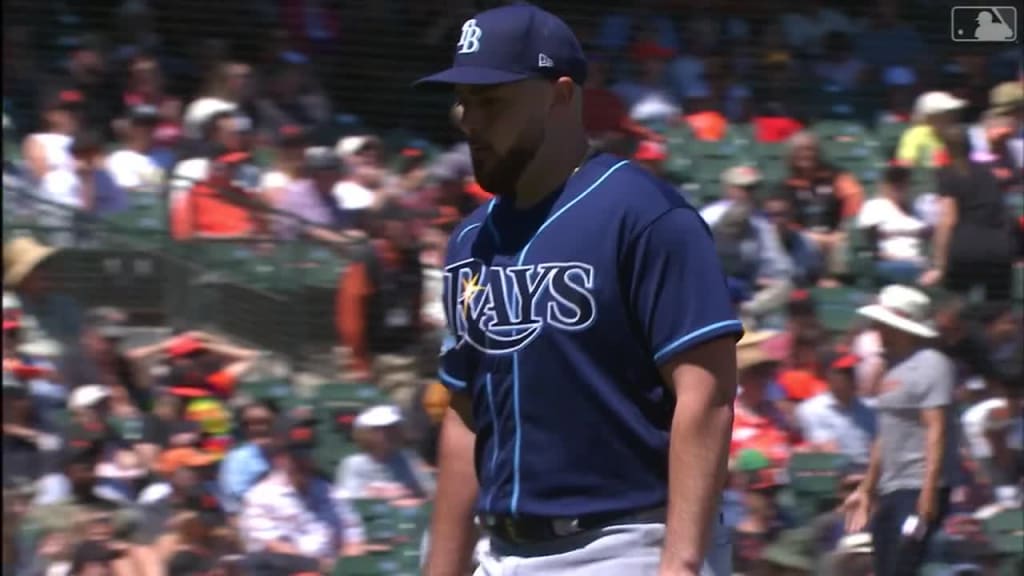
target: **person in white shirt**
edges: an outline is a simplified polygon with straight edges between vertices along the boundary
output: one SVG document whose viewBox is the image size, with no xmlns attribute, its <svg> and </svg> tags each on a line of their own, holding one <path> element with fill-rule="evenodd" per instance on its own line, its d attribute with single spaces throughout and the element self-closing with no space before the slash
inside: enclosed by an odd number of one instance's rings
<svg viewBox="0 0 1024 576">
<path fill-rule="evenodd" d="M 337 470 L 336 485 L 341 494 L 351 498 L 376 498 L 420 501 L 431 497 L 435 488 L 435 482 L 422 460 L 414 452 L 402 448 L 400 423 L 404 422 L 399 407 L 392 405 L 382 405 L 369 408 L 358 415 L 353 424 L 357 442 L 364 448 L 360 453 L 348 456 L 341 462 Z"/>
<path fill-rule="evenodd" d="M 288 417 L 279 420 L 271 452 L 271 471 L 244 496 L 238 523 L 240 537 L 247 554 L 267 553 L 316 559 L 325 572 L 330 572 L 339 556 L 360 554 L 365 537 L 362 522 L 346 500 L 332 493 L 331 485 L 316 473 L 312 455 L 316 445 L 315 422 Z"/>
<path fill-rule="evenodd" d="M 80 124 L 80 108 L 85 98 L 80 92 L 72 90 L 63 90 L 52 96 L 44 108 L 43 117 L 44 130 L 27 136 L 23 144 L 22 156 L 32 176 L 37 183 L 50 171 L 59 169 L 74 170 L 74 161 L 70 152 L 71 144 Z"/>
<path fill-rule="evenodd" d="M 154 131 L 160 119 L 156 108 L 148 105 L 138 105 L 131 110 L 126 128 L 123 146 L 106 158 L 106 166 L 117 185 L 130 192 L 143 191 L 153 193 L 160 191 L 165 172 L 171 159 L 170 153 L 160 154 L 154 147 Z"/>
<path fill-rule="evenodd" d="M 884 173 L 880 195 L 865 202 L 857 216 L 857 226 L 866 232 L 877 253 L 876 271 L 886 283 L 898 283 L 913 284 L 925 269 L 927 263 L 924 251 L 924 238 L 929 232 L 929 226 L 912 212 L 909 199 L 910 169 L 900 166 L 891 166 Z"/>
</svg>

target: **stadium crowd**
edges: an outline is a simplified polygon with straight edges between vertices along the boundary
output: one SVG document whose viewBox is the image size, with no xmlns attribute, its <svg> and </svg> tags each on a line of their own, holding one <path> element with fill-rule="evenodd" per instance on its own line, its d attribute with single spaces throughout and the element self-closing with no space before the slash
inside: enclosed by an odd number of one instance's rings
<svg viewBox="0 0 1024 576">
<path fill-rule="evenodd" d="M 91 575 L 369 574 L 358 561 L 394 555 L 399 538 L 371 530 L 367 502 L 383 501 L 396 510 L 427 510 L 433 489 L 434 441 L 448 394 L 433 375 L 444 314 L 439 300 L 446 238 L 464 216 L 491 197 L 474 182 L 468 146 L 457 139 L 461 108 L 433 107 L 451 120 L 429 140 L 364 113 L 377 91 L 397 82 L 360 69 L 367 90 L 350 99 L 340 69 L 353 48 L 332 48 L 350 14 L 333 2 L 252 2 L 250 20 L 285 23 L 266 27 L 259 54 L 204 41 L 191 61 L 169 49 L 163 3 L 131 0 L 110 11 L 114 34 L 72 29 L 51 74 L 44 74 L 44 31 L 27 20 L 4 29 L 4 212 L 32 222 L 30 235 L 4 236 L 3 573 L 14 576 Z M 933 487 L 942 492 L 921 562 L 936 574 L 1017 574 L 1024 556 L 1024 525 L 1020 525 L 1024 463 L 1022 285 L 1014 279 L 1024 264 L 1024 81 L 1018 53 L 932 45 L 914 19 L 929 3 L 884 0 L 865 7 L 822 1 L 792 2 L 775 11 L 750 2 L 651 2 L 575 20 L 591 58 L 582 112 L 594 147 L 622 154 L 679 185 L 710 227 L 747 333 L 737 345 L 739 384 L 724 516 L 733 532 L 735 573 L 871 575 L 873 554 L 908 562 L 894 543 L 871 534 L 899 534 L 903 526 L 848 529 L 843 519 L 866 489 L 881 492 L 880 510 L 913 510 L 933 450 L 946 457 Z M 225 332 L 141 330 L 120 308 L 85 308 L 63 289 L 59 255 L 83 242 L 75 226 L 118 216 L 141 204 L 165 206 L 165 232 L 173 242 L 242 241 L 263 245 L 295 240 L 328 248 L 346 261 L 334 284 L 332 327 L 339 352 L 333 381 L 371 382 L 382 395 L 343 424 L 353 451 L 322 456 L 325 429 L 313 401 L 282 402 L 242 393 L 243 384 L 267 370 L 268 354 Z M 442 52 L 472 2 L 457 3 L 442 16 L 425 7 L 403 17 L 437 24 L 413 45 Z M 876 485 L 868 468 L 872 441 L 883 435 L 886 468 Z M 377 562 L 375 574 L 416 574 L 416 557 L 408 565 Z M 366 16 L 378 32 L 402 16 L 383 9 Z M 54 18 L 88 23 L 72 4 L 58 3 Z M 932 442 L 931 411 L 942 414 L 942 442 Z"/>
</svg>

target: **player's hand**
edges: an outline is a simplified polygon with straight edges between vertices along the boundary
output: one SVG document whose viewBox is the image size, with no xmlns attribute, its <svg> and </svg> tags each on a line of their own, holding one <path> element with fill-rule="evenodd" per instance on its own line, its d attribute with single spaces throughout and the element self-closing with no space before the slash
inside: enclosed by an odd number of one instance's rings
<svg viewBox="0 0 1024 576">
<path fill-rule="evenodd" d="M 847 533 L 854 533 L 863 531 L 867 525 L 873 504 L 873 498 L 859 487 L 850 494 L 841 506 L 841 510 L 844 514 L 845 518 L 844 526 Z"/>
</svg>

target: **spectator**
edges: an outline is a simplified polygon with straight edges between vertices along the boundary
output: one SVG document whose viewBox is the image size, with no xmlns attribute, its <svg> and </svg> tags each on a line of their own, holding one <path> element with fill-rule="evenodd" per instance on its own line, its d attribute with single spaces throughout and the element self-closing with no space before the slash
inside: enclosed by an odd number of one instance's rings
<svg viewBox="0 0 1024 576">
<path fill-rule="evenodd" d="M 783 462 L 788 459 L 792 428 L 789 419 L 775 404 L 769 393 L 779 362 L 766 351 L 764 344 L 774 334 L 761 332 L 748 332 L 737 345 L 737 366 L 739 374 L 739 390 L 736 398 L 731 453 L 736 455 L 741 450 L 749 448 L 761 451 L 773 462 Z"/>
<path fill-rule="evenodd" d="M 794 219 L 794 210 L 791 196 L 783 191 L 775 191 L 763 200 L 761 212 L 768 221 L 773 225 L 784 252 L 792 264 L 791 280 L 795 287 L 804 288 L 816 285 L 823 272 L 823 264 L 821 255 L 816 246 L 802 232 Z"/>
<path fill-rule="evenodd" d="M 913 284 L 924 270 L 925 261 L 924 242 L 928 226 L 913 214 L 910 204 L 910 170 L 901 166 L 890 166 L 884 173 L 881 188 L 881 195 L 868 200 L 861 208 L 856 225 L 866 233 L 876 259 L 876 273 L 887 283 Z"/>
<path fill-rule="evenodd" d="M 162 187 L 166 173 L 173 167 L 174 155 L 171 150 L 157 146 L 155 136 L 159 118 L 157 109 L 148 105 L 140 105 L 130 109 L 122 147 L 107 157 L 106 169 L 119 187 L 129 192 L 143 192 L 151 194 L 162 192 Z"/>
<path fill-rule="evenodd" d="M 303 564 L 301 558 L 313 559 L 324 571 L 329 571 L 341 554 L 357 554 L 363 542 L 362 527 L 346 503 L 331 496 L 329 484 L 315 473 L 311 452 L 315 447 L 315 431 L 311 422 L 295 421 L 287 418 L 279 421 L 276 432 L 270 472 L 245 495 L 239 520 L 240 535 L 247 553 L 272 556 L 281 555 L 295 559 L 298 565 Z"/>
<path fill-rule="evenodd" d="M 725 135 L 728 128 L 728 120 L 718 109 L 707 83 L 701 82 L 690 85 L 685 93 L 684 110 L 684 120 L 697 140 L 712 142 L 720 141 Z"/>
<path fill-rule="evenodd" d="M 305 165 L 305 150 L 309 141 L 309 133 L 299 125 L 291 124 L 285 124 L 278 129 L 276 133 L 273 163 L 262 175 L 259 187 L 260 195 L 265 198 L 267 202 L 274 206 L 279 206 L 290 184 L 303 177 Z"/>
<path fill-rule="evenodd" d="M 902 5 L 883 0 L 878 0 L 874 5 L 870 21 L 863 31 L 859 33 L 856 44 L 856 51 L 859 57 L 872 67 L 879 69 L 892 65 L 918 67 L 927 63 L 927 48 L 918 31 L 903 19 L 900 12 Z"/>
<path fill-rule="evenodd" d="M 62 286 L 53 268 L 58 249 L 42 245 L 31 238 L 19 237 L 4 243 L 4 285 L 16 294 L 20 301 L 26 321 L 30 319 L 39 329 L 41 336 L 59 345 L 62 352 L 57 368 L 63 380 L 70 385 L 83 383 L 74 381 L 73 377 L 83 359 L 80 343 L 82 320 L 77 303 L 68 295 L 61 290 Z"/>
<path fill-rule="evenodd" d="M 896 153 L 896 160 L 908 166 L 937 167 L 945 164 L 948 160 L 948 153 L 945 149 L 942 134 L 946 128 L 955 123 L 959 112 L 967 103 L 945 92 L 933 91 L 919 95 L 914 105 L 913 119 L 914 124 L 904 132 L 900 139 Z"/>
<path fill-rule="evenodd" d="M 766 453 L 755 449 L 743 449 L 730 462 L 731 484 L 742 493 L 743 505 L 743 515 L 734 529 L 734 542 L 735 569 L 744 572 L 754 569 L 764 550 L 784 526 L 784 519 L 781 514 L 777 502 L 777 494 L 784 486 L 778 466 Z"/>
<path fill-rule="evenodd" d="M 249 65 L 239 61 L 223 61 L 215 66 L 201 97 L 193 101 L 186 109 L 184 115 L 184 133 L 186 138 L 195 139 L 201 138 L 204 126 L 218 113 L 229 112 L 241 113 L 251 94 L 251 81 L 252 71 Z"/>
<path fill-rule="evenodd" d="M 628 109 L 616 93 L 608 88 L 610 72 L 610 59 L 608 55 L 588 52 L 588 71 L 584 87 L 583 110 L 583 118 L 584 126 L 591 139 L 602 143 L 607 147 L 615 147 L 614 143 L 625 137 L 632 137 L 659 140 L 664 137 L 630 119 Z"/>
<path fill-rule="evenodd" d="M 104 151 L 103 141 L 99 135 L 91 132 L 87 132 L 77 137 L 71 147 L 71 152 L 76 164 L 75 179 L 66 181 L 73 186 L 70 193 L 78 198 L 74 207 L 93 215 L 104 216 L 119 212 L 126 208 L 128 200 L 125 190 L 120 187 L 107 169 L 107 157 Z M 67 192 L 49 190 L 44 186 L 47 191 L 46 196 L 52 194 L 56 197 Z"/>
<path fill-rule="evenodd" d="M 741 313 L 753 322 L 772 322 L 790 289 L 790 263 L 783 250 L 773 226 L 753 211 L 753 190 L 760 184 L 761 174 L 749 166 L 736 166 L 722 173 L 725 198 L 702 211 L 701 215 L 712 222 L 711 227 L 724 271 L 738 293 L 742 294 Z"/>
<path fill-rule="evenodd" d="M 382 160 L 382 143 L 376 136 L 368 135 L 346 136 L 339 140 L 335 148 L 338 155 L 342 160 L 345 177 L 336 187 L 334 196 L 346 210 L 360 210 L 371 206 L 376 207 L 385 200 L 382 191 L 388 188 L 385 181 L 386 172 Z"/>
<path fill-rule="evenodd" d="M 870 460 L 870 451 L 876 432 L 875 416 L 873 410 L 869 408 L 857 397 L 853 371 L 859 359 L 845 350 L 828 349 L 822 362 L 827 374 L 828 391 L 805 400 L 796 407 L 795 415 L 805 441 L 815 448 L 840 453 L 851 463 L 865 470 Z"/>
<path fill-rule="evenodd" d="M 116 103 L 118 102 L 115 86 L 110 75 L 110 67 L 102 40 L 96 35 L 84 35 L 73 40 L 74 44 L 69 51 L 66 62 L 66 77 L 59 77 L 54 80 L 54 85 L 64 89 L 76 91 L 82 95 L 82 120 L 84 125 L 90 129 L 99 131 L 105 135 L 109 135 L 110 123 L 117 113 Z"/>
<path fill-rule="evenodd" d="M 860 209 L 863 197 L 861 185 L 853 175 L 826 162 L 822 156 L 817 138 L 809 132 L 801 132 L 791 138 L 787 178 L 783 184 L 784 189 L 790 196 L 796 211 L 796 222 L 824 256 L 828 265 L 828 272 L 832 275 L 845 273 L 846 235 L 843 226 L 846 220 L 856 215 Z"/>
<path fill-rule="evenodd" d="M 877 125 L 892 124 L 905 124 L 912 121 L 912 111 L 914 103 L 914 89 L 918 81 L 917 76 L 913 69 L 905 66 L 891 66 L 885 68 L 881 73 L 881 81 L 884 87 L 884 102 L 878 114 Z"/>
<path fill-rule="evenodd" d="M 398 406 L 407 406 L 418 383 L 417 361 L 419 354 L 416 348 L 423 326 L 420 316 L 423 286 L 422 265 L 415 247 L 416 240 L 409 226 L 409 216 L 404 208 L 391 204 L 381 209 L 376 216 L 372 241 L 344 271 L 340 280 L 336 310 L 336 325 L 343 343 L 352 350 L 355 371 L 365 374 L 373 374 L 379 387 L 390 394 Z"/>
<path fill-rule="evenodd" d="M 988 167 L 970 161 L 966 135 L 962 129 L 950 126 L 942 135 L 951 160 L 950 165 L 942 168 L 937 176 L 941 198 L 940 219 L 934 233 L 932 252 L 932 268 L 923 274 L 919 280 L 922 285 L 929 286 L 943 282 L 946 288 L 960 294 L 968 294 L 977 287 L 983 289 L 987 300 L 1009 300 L 1011 292 L 1011 269 L 1014 251 L 1010 220 L 1007 216 L 998 183 Z"/>
<path fill-rule="evenodd" d="M 182 240 L 198 236 L 226 238 L 253 237 L 260 234 L 263 229 L 262 217 L 253 211 L 263 205 L 247 191 L 238 186 L 236 177 L 242 166 L 250 157 L 247 153 L 236 152 L 219 155 L 211 164 L 209 177 L 193 185 L 186 196 L 175 201 L 171 207 L 172 233 L 175 238 Z"/>
<path fill-rule="evenodd" d="M 657 176 L 662 176 L 664 171 L 664 163 L 668 157 L 668 153 L 664 145 L 659 142 L 655 141 L 644 140 L 639 143 L 633 155 L 633 160 Z"/>
<path fill-rule="evenodd" d="M 402 447 L 404 436 L 400 426 L 403 422 L 400 410 L 394 405 L 382 405 L 365 409 L 354 421 L 354 435 L 363 452 L 346 457 L 339 465 L 337 471 L 336 486 L 346 498 L 379 498 L 420 502 L 432 496 L 434 489 L 434 480 L 428 473 L 422 460 L 413 453 Z"/>
<path fill-rule="evenodd" d="M 293 181 L 287 188 L 277 208 L 288 215 L 281 218 L 277 233 L 288 238 L 294 238 L 301 230 L 320 240 L 342 242 L 334 231 L 353 226 L 348 220 L 332 193 L 341 176 L 341 162 L 329 147 L 307 148 L 305 155 L 304 178 Z"/>
<path fill-rule="evenodd" d="M 131 111 L 140 107 L 151 107 L 157 111 L 153 135 L 154 141 L 162 146 L 173 146 L 179 143 L 182 135 L 181 117 L 182 113 L 182 103 L 180 99 L 166 92 L 159 62 L 151 56 L 139 55 L 132 60 L 129 67 L 129 76 L 123 94 L 122 101 L 126 110 Z"/>
<path fill-rule="evenodd" d="M 303 54 L 292 51 L 281 53 L 276 69 L 270 79 L 267 96 L 257 102 L 261 127 L 274 131 L 285 125 L 298 125 L 310 130 L 325 127 L 331 118 L 329 102 L 313 76 L 309 72 L 310 62 Z"/>
<path fill-rule="evenodd" d="M 1018 171 L 1024 167 L 1024 136 L 1019 128 L 1024 120 L 1024 91 L 1019 80 L 1001 83 L 991 89 L 989 97 L 989 107 L 984 114 L 981 123 L 971 128 L 971 147 L 977 153 L 989 153 L 999 158 L 1009 158 Z M 1012 127 L 1016 128 L 1002 138 L 992 138 L 993 127 L 998 132 L 1004 132 L 1002 121 L 988 122 L 997 118 L 1010 118 Z M 990 142 L 1000 143 L 1003 150 L 992 149 Z"/>
<path fill-rule="evenodd" d="M 186 158 L 174 166 L 170 181 L 171 199 L 172 204 L 195 184 L 208 178 L 210 174 L 210 164 L 220 153 L 248 152 L 250 147 L 250 135 L 252 124 L 250 118 L 233 111 L 222 111 L 211 114 L 204 126 L 203 141 L 193 148 L 190 153 L 186 152 Z M 258 187 L 258 183 L 253 183 L 254 188 Z"/>
<path fill-rule="evenodd" d="M 859 87 L 863 80 L 866 70 L 865 63 L 855 56 L 851 36 L 839 30 L 832 30 L 825 35 L 824 42 L 824 54 L 814 66 L 814 73 L 820 81 L 840 88 L 844 90 L 853 90 Z"/>
<path fill-rule="evenodd" d="M 778 384 L 786 400 L 790 402 L 802 402 L 827 391 L 828 387 L 825 377 L 828 365 L 823 363 L 822 350 L 822 341 L 825 335 L 808 330 L 794 332 L 789 343 L 790 347 L 788 358 L 778 376 Z"/>
<path fill-rule="evenodd" d="M 678 116 L 682 110 L 677 101 L 666 88 L 665 70 L 668 62 L 675 54 L 672 50 L 650 41 L 642 41 L 633 45 L 629 53 L 637 70 L 634 78 L 620 82 L 613 87 L 613 91 L 620 97 L 629 110 L 630 119 L 646 124 L 664 121 Z"/>
<path fill-rule="evenodd" d="M 894 359 L 884 377 L 876 404 L 878 412 L 878 437 L 867 474 L 859 487 L 845 502 L 848 531 L 859 531 L 867 527 L 868 515 L 874 510 L 872 540 L 874 544 L 876 574 L 883 576 L 895 574 L 916 574 L 923 562 L 929 541 L 948 513 L 950 491 L 953 486 L 957 452 L 953 413 L 954 368 L 950 360 L 927 344 L 937 334 L 930 322 L 930 299 L 914 288 L 892 285 L 882 289 L 877 303 L 857 310 L 878 325 L 887 356 Z M 917 517 L 918 525 L 908 524 L 909 517 Z"/>
<path fill-rule="evenodd" d="M 272 424 L 277 412 L 267 403 L 254 402 L 240 409 L 240 421 L 243 432 L 243 439 L 229 451 L 219 469 L 219 487 L 224 508 L 230 514 L 238 514 L 243 497 L 260 479 L 268 471 L 270 466 L 267 460 L 268 449 L 270 445 Z"/>
<path fill-rule="evenodd" d="M 1024 192 L 1024 167 L 1011 154 L 1015 153 L 1009 145 L 1016 128 L 1016 120 L 1010 115 L 988 115 L 983 121 L 983 125 L 986 141 L 985 151 L 974 151 L 971 155 L 972 160 L 989 166 L 999 185 L 1001 191 L 1008 196 L 1012 194 L 1020 197 Z"/>
<path fill-rule="evenodd" d="M 70 150 L 71 144 L 79 129 L 81 108 L 84 97 L 81 93 L 73 90 L 64 90 L 51 95 L 43 106 L 42 131 L 28 136 L 24 141 L 22 154 L 31 175 L 37 183 L 42 181 L 47 174 L 57 169 L 73 170 L 74 163 Z"/>
</svg>

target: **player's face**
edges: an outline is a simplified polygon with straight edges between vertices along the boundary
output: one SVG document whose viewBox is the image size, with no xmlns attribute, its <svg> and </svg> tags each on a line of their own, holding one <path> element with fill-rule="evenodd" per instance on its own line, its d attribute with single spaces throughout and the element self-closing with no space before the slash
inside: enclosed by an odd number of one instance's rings
<svg viewBox="0 0 1024 576">
<path fill-rule="evenodd" d="M 544 80 L 533 79 L 495 86 L 458 86 L 457 95 L 463 108 L 461 125 L 469 141 L 475 177 L 484 189 L 496 195 L 511 195 L 522 173 L 536 155 L 545 139 L 547 121 L 551 107 L 553 84 Z"/>
</svg>

